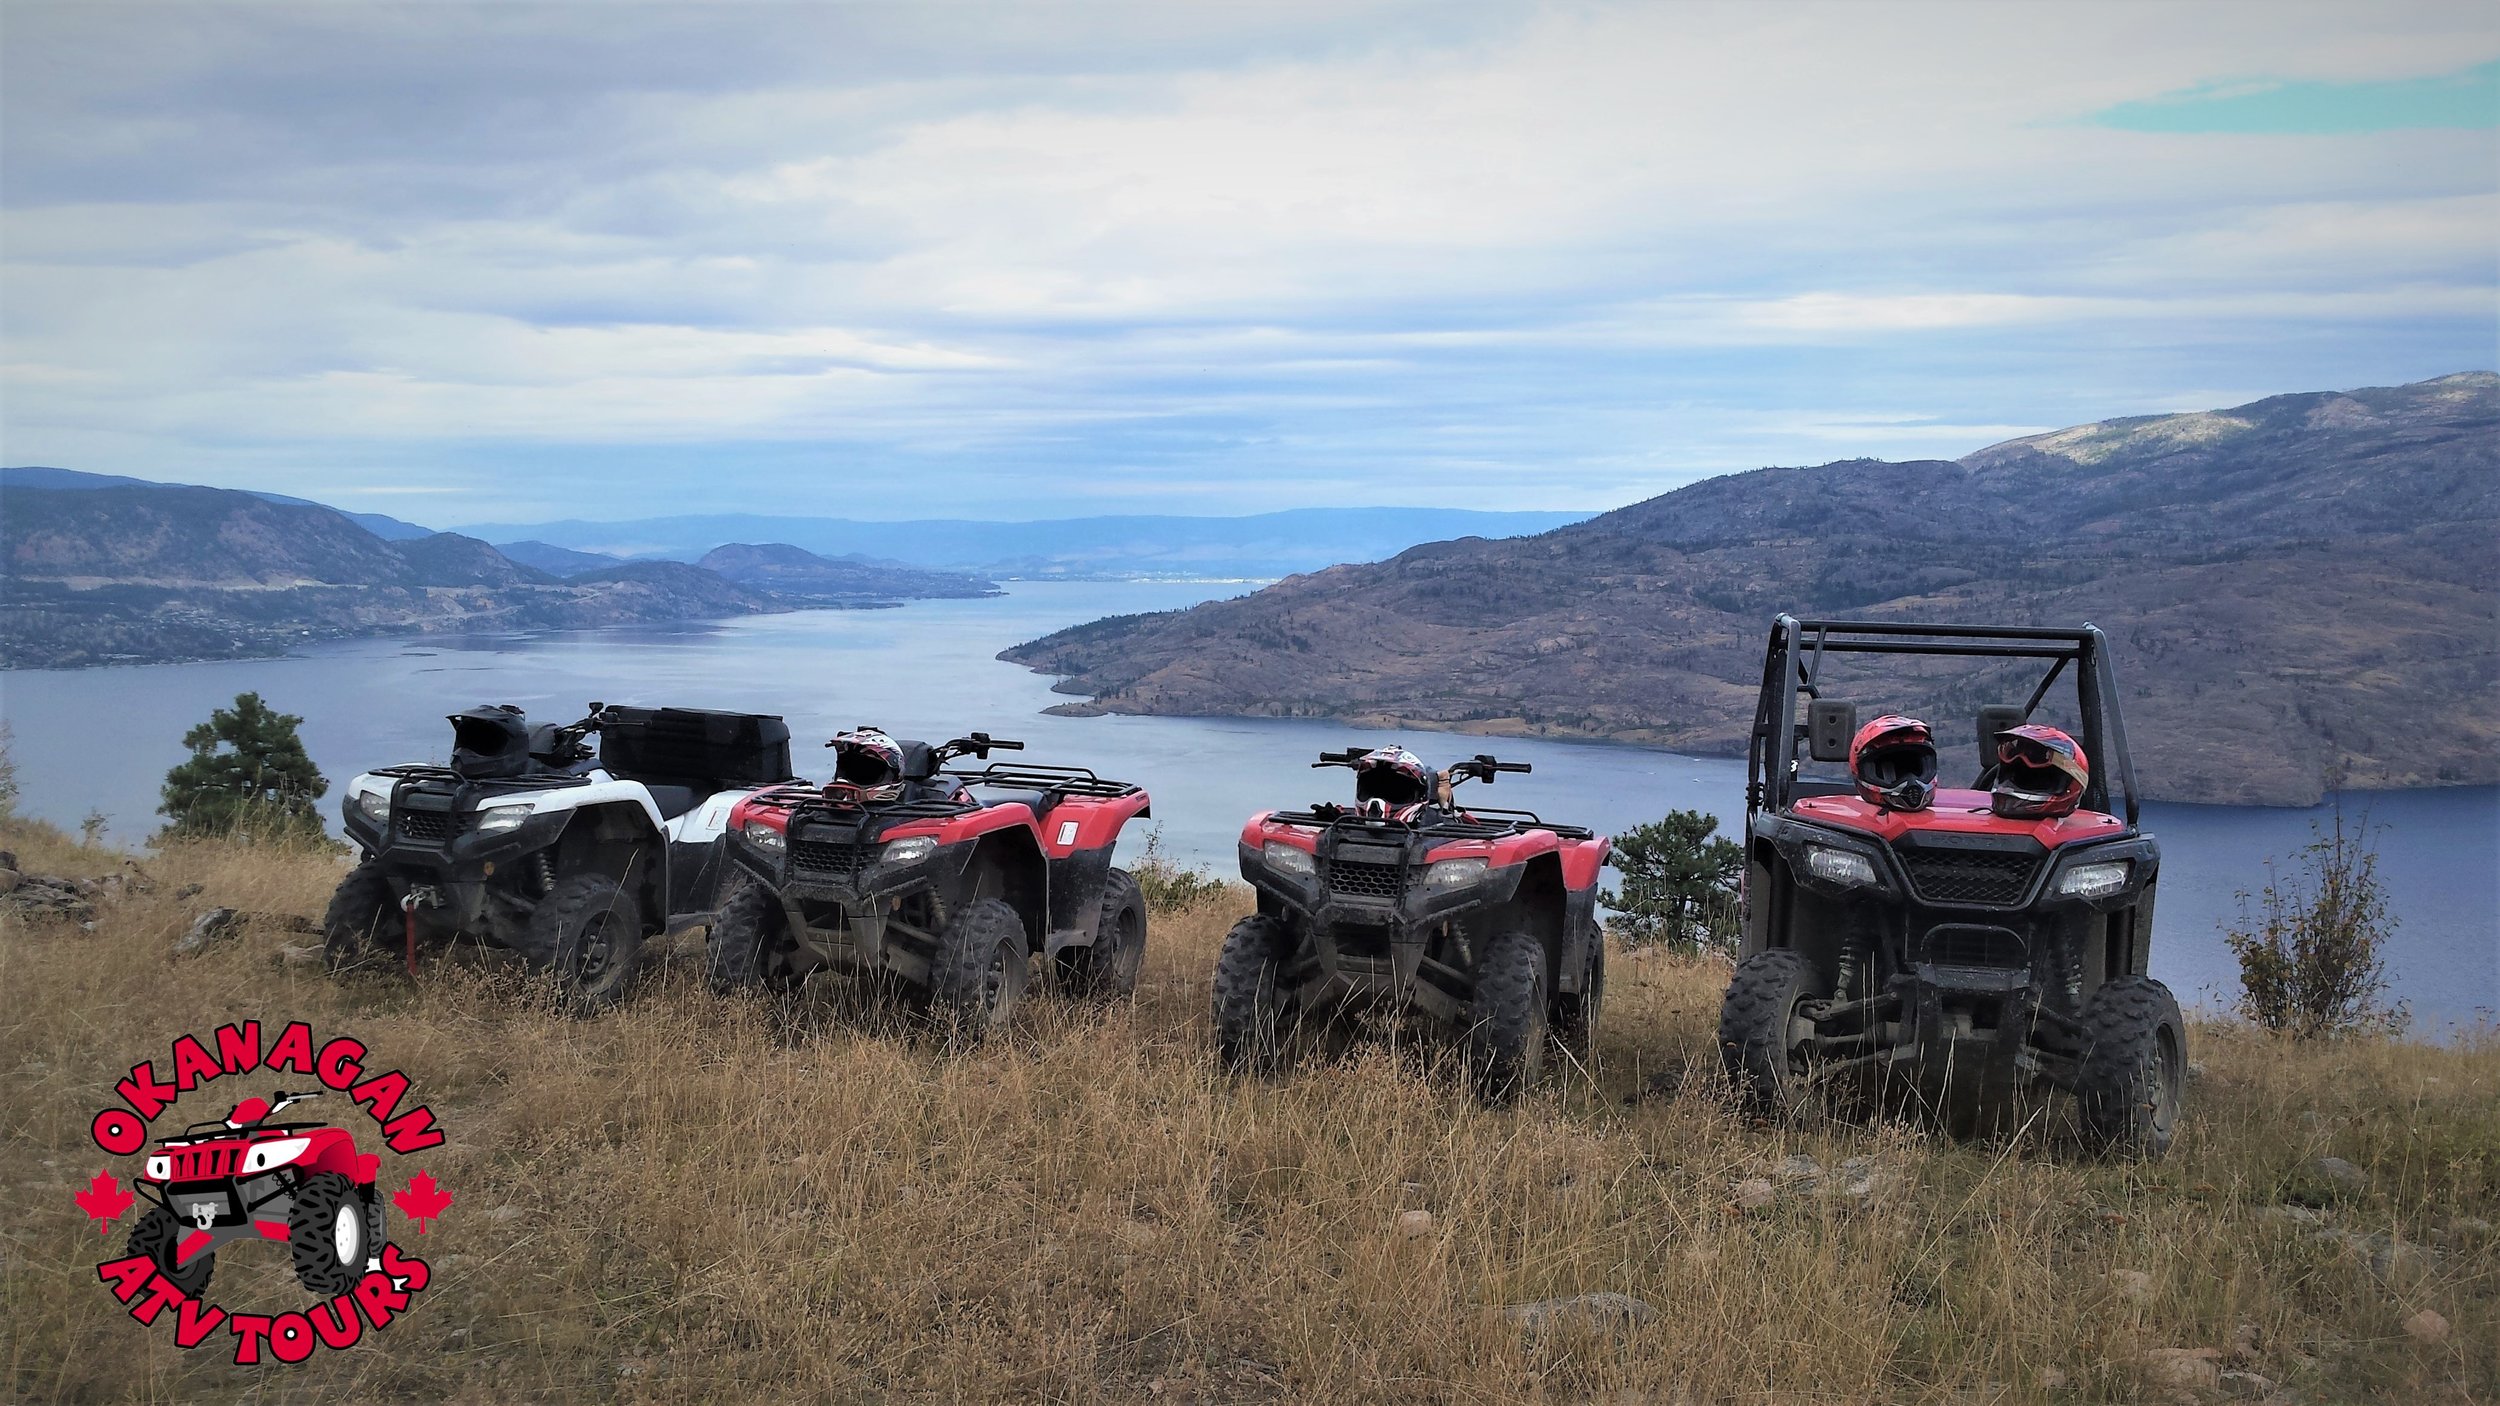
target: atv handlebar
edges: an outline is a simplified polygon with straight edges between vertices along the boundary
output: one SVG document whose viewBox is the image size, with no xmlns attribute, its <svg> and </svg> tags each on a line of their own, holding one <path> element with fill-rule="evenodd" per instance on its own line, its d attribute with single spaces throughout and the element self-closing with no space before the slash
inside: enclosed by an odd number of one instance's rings
<svg viewBox="0 0 2500 1406">
<path fill-rule="evenodd" d="M 1454 764 L 1446 773 L 1453 783 L 1463 779 L 1476 779 L 1491 785 L 1500 773 L 1528 774 L 1532 772 L 1532 764 L 1519 762 L 1503 762 L 1488 754 L 1478 754 L 1474 758 Z"/>
<path fill-rule="evenodd" d="M 940 746 L 937 750 L 941 760 L 970 755 L 986 761 L 992 751 L 1024 751 L 1027 745 L 1021 741 L 994 738 L 985 732 L 974 732 L 966 736 L 954 739 Z"/>
</svg>

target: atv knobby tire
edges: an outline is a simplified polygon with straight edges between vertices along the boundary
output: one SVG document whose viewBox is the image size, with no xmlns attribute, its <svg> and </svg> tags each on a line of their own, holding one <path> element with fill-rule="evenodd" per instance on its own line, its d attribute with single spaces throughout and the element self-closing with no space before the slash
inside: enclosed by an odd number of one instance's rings
<svg viewBox="0 0 2500 1406">
<path fill-rule="evenodd" d="M 1478 954 L 1467 1036 L 1468 1065 L 1475 1091 L 1485 1103 L 1499 1105 L 1516 1100 L 1541 1077 L 1549 1032 L 1549 1004 L 1545 949 L 1531 933 L 1514 930 L 1496 934 Z"/>
<path fill-rule="evenodd" d="M 561 1004 L 569 1014 L 584 1016 L 611 1008 L 621 1001 L 638 971 L 644 941 L 643 920 L 635 893 L 617 876 L 601 873 L 581 873 L 558 879 L 531 915 L 527 936 L 528 955 L 542 957 L 555 982 Z"/>
<path fill-rule="evenodd" d="M 2096 1154 L 2155 1160 L 2166 1154 L 2172 1142 L 2181 1105 L 2186 1062 L 2182 1017 L 2172 992 L 2158 980 L 2131 976 L 2108 981 L 2087 1000 L 2078 1018 L 2084 1032 L 2075 1087 L 2080 1132 L 2087 1147 Z"/>
<path fill-rule="evenodd" d="M 365 1274 L 368 1260 L 379 1253 L 377 1240 L 378 1215 L 347 1177 L 334 1172 L 316 1174 L 306 1179 L 295 1194 L 288 1220 L 288 1243 L 295 1273 L 305 1290 L 325 1298 L 349 1292 Z"/>
<path fill-rule="evenodd" d="M 1225 938 L 1216 967 L 1213 991 L 1213 1015 L 1218 1061 L 1227 1072 L 1269 1074 L 1281 1067 L 1299 1015 L 1297 1001 L 1282 985 L 1284 970 L 1297 941 L 1291 928 L 1278 918 L 1255 914 L 1236 923 Z"/>
<path fill-rule="evenodd" d="M 1581 991 L 1554 994 L 1552 1024 L 1566 1051 L 1585 1068 L 1594 1070 L 1596 1058 L 1596 1038 L 1603 1007 L 1606 975 L 1603 931 L 1593 927 L 1585 939 L 1585 953 L 1581 973 Z"/>
<path fill-rule="evenodd" d="M 799 981 L 792 969 L 797 947 L 789 932 L 787 915 L 777 895 L 766 886 L 750 883 L 740 887 L 715 917 L 708 934 L 708 980 L 715 993 L 732 995 L 792 989 Z"/>
<path fill-rule="evenodd" d="M 968 904 L 949 921 L 939 936 L 938 951 L 931 965 L 931 1015 L 942 1024 L 951 1043 L 972 1046 L 1007 1026 L 1030 978 L 1030 953 L 1023 921 L 1012 906 L 1000 899 L 981 899 Z"/>
<path fill-rule="evenodd" d="M 1147 936 L 1147 916 L 1142 892 L 1134 877 L 1122 869 L 1110 868 L 1092 944 L 1062 950 L 1058 970 L 1065 991 L 1077 997 L 1117 1000 L 1134 994 L 1142 966 Z"/>
<path fill-rule="evenodd" d="M 1803 1101 L 1808 1081 L 1807 1052 L 1803 1041 L 1812 1029 L 1796 1012 L 1801 1003 L 1817 997 L 1817 972 L 1802 954 L 1785 948 L 1759 952 L 1738 965 L 1723 1001 L 1718 1032 L 1726 1071 L 1742 1105 L 1756 1116 L 1780 1116 L 1795 1112 Z"/>
<path fill-rule="evenodd" d="M 369 858 L 354 866 L 338 885 L 326 909 L 322 927 L 325 963 L 333 974 L 381 964 L 404 950 L 406 915 L 381 863 Z"/>
<path fill-rule="evenodd" d="M 215 1267 L 215 1253 L 205 1254 L 178 1269 L 174 1257 L 189 1228 L 162 1205 L 150 1209 L 139 1219 L 126 1240 L 125 1253 L 131 1256 L 145 1256 L 166 1279 L 190 1298 L 197 1299 L 210 1281 Z"/>
</svg>

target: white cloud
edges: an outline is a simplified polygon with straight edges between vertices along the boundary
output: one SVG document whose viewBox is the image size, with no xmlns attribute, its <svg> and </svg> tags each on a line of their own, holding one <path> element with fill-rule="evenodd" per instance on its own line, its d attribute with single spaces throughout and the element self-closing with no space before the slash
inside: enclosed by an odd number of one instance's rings
<svg viewBox="0 0 2500 1406">
<path fill-rule="evenodd" d="M 2431 374 L 2491 342 L 2495 195 L 2487 132 L 2320 138 L 2160 136 L 2078 124 L 2107 106 L 2217 81 L 2434 75 L 2500 53 L 2493 22 L 2466 7 L 1616 6 L 1520 10 L 1064 11 L 770 7 L 412 11 L 195 7 L 156 29 L 123 11 L 19 11 L 0 61 L 0 297 L 7 315 L 0 395 L 9 456 L 145 474 L 196 461 L 225 472 L 403 483 L 426 462 L 580 448 L 543 477 L 663 502 L 679 469 L 620 458 L 635 445 L 822 446 L 885 467 L 861 491 L 902 494 L 1052 471 L 1108 498 L 1181 492 L 1232 503 L 1243 464 L 1330 499 L 1350 471 L 1387 500 L 1421 501 L 1454 481 L 1519 496 L 1629 492 L 1673 477 L 1858 448 L 1939 453 L 1944 440 L 2123 412 L 2187 386 Z M 2423 364 L 2363 364 L 2355 335 L 2418 346 Z M 770 467 L 738 480 L 769 506 Z"/>
</svg>

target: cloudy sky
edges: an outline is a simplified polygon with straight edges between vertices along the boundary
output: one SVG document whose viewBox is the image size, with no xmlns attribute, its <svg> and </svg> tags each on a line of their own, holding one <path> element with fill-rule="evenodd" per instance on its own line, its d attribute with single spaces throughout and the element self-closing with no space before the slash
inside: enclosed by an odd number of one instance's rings
<svg viewBox="0 0 2500 1406">
<path fill-rule="evenodd" d="M 1233 513 L 1334 501 L 1602 509 L 1727 470 L 1859 456 L 1957 455 L 2002 437 L 2113 415 L 2229 404 L 2280 391 L 2401 382 L 2500 362 L 2500 14 L 2485 4 L 1697 5 L 682 5 L 8 4 L 0 26 L 0 459 L 299 493 L 432 524 L 719 511 L 1006 518 L 1121 511 Z"/>
</svg>

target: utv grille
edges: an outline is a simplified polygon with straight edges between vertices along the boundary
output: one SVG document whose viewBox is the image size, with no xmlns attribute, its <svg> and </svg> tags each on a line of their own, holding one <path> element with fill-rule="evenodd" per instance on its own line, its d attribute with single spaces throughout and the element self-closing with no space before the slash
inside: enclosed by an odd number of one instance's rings
<svg viewBox="0 0 2500 1406">
<path fill-rule="evenodd" d="M 1407 870 L 1405 865 L 1336 861 L 1328 866 L 1328 884 L 1332 893 L 1344 896 L 1396 900 L 1405 891 Z"/>
<path fill-rule="evenodd" d="M 2022 969 L 2029 965 L 2028 945 L 2022 934 L 2003 928 L 1969 925 L 1941 925 L 1930 930 L 1922 945 L 1922 960 L 1934 966 L 2000 970 Z"/>
<path fill-rule="evenodd" d="M 2033 854 L 1983 851 L 1908 851 L 1898 852 L 1918 898 L 1929 903 L 2003 905 L 2019 903 L 2028 892 L 2041 859 Z"/>
<path fill-rule="evenodd" d="M 178 1181 L 219 1178 L 233 1175 L 240 1165 L 240 1148 L 222 1147 L 194 1150 L 174 1150 L 169 1154 L 171 1165 L 171 1180 Z"/>
<path fill-rule="evenodd" d="M 451 812 L 427 810 L 403 809 L 394 816 L 395 827 L 400 836 L 406 839 L 428 842 L 441 842 L 449 840 L 458 828 Z"/>
<path fill-rule="evenodd" d="M 846 878 L 854 876 L 871 865 L 880 846 L 875 844 L 813 841 L 794 841 L 791 845 L 792 864 L 795 869 L 812 873 Z"/>
</svg>

